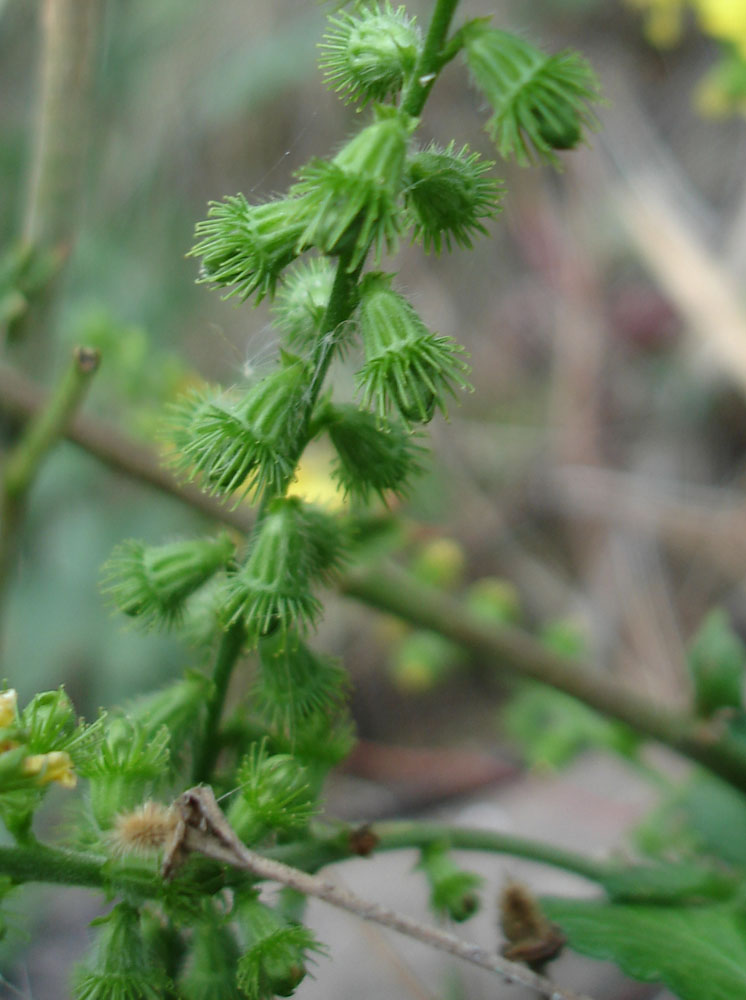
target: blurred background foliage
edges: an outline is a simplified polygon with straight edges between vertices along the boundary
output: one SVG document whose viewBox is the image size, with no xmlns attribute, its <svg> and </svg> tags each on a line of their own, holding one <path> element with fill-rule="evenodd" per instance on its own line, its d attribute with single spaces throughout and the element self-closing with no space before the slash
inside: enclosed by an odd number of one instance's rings
<svg viewBox="0 0 746 1000">
<path fill-rule="evenodd" d="M 681 703 L 688 690 L 684 645 L 711 604 L 724 604 L 737 625 L 746 625 L 742 588 L 744 544 L 741 484 L 746 443 L 746 313 L 737 283 L 746 275 L 746 140 L 738 88 L 709 103 L 700 99 L 724 64 L 742 68 L 746 45 L 741 3 L 662 0 L 508 0 L 491 4 L 498 25 L 526 33 L 550 50 L 575 45 L 593 62 L 610 103 L 592 148 L 568 155 L 564 174 L 497 166 L 509 189 L 504 212 L 475 253 L 432 258 L 410 247 L 397 260 L 401 283 L 431 328 L 463 339 L 472 353 L 475 393 L 432 431 L 434 467 L 415 492 L 396 543 L 415 564 L 420 547 L 444 535 L 459 552 L 459 594 L 484 577 L 506 582 L 519 620 L 537 630 L 567 620 L 599 667 L 627 673 L 651 692 Z M 274 339 L 268 307 L 238 307 L 195 283 L 197 265 L 185 256 L 207 201 L 240 191 L 256 201 L 284 189 L 299 165 L 334 148 L 352 128 L 356 113 L 323 89 L 314 49 L 329 5 L 297 0 L 102 0 L 95 71 L 93 132 L 77 238 L 41 357 L 21 361 L 26 374 L 49 382 L 74 343 L 98 345 L 104 359 L 84 411 L 156 446 L 159 413 L 183 388 L 204 379 L 233 383 L 267 365 Z M 178 674 L 198 656 L 167 637 L 128 632 L 107 610 L 98 589 L 99 568 L 117 542 L 132 535 L 153 543 L 199 530 L 200 517 L 178 503 L 108 471 L 66 443 L 49 459 L 34 490 L 5 626 L 4 670 L 25 700 L 38 688 L 63 682 L 84 713 Z M 355 666 L 357 718 L 364 736 L 449 740 L 460 730 L 494 739 L 499 731 L 494 675 L 465 672 L 452 650 L 371 621 L 363 612 L 341 604 L 330 614 L 321 639 Z M 8 0 L 0 6 L 0 186 L 0 237 L 9 248 L 19 233 L 28 178 L 37 85 L 40 4 Z M 428 106 L 422 137 L 492 152 L 462 66 L 449 65 Z M 325 490 L 322 467 L 303 470 L 312 496 Z M 339 367 L 339 394 L 351 391 L 351 372 Z M 462 17 L 485 14 L 482 3 L 466 0 Z M 703 109 L 734 112 L 726 120 L 704 117 Z M 536 717 L 536 694 L 526 701 L 525 718 Z M 422 15 L 430 4 L 417 0 L 408 6 Z"/>
</svg>

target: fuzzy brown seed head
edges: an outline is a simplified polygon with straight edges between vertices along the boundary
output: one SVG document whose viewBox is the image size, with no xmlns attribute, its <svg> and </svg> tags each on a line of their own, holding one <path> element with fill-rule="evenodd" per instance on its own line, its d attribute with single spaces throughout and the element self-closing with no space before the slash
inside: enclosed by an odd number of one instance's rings
<svg viewBox="0 0 746 1000">
<path fill-rule="evenodd" d="M 566 940 L 560 929 L 548 921 L 530 891 L 523 884 L 510 882 L 504 887 L 501 893 L 499 903 L 501 927 L 508 943 L 502 948 L 502 954 L 511 960 L 524 962 L 536 971 L 540 971 L 546 963 L 558 955 Z"/>
<path fill-rule="evenodd" d="M 514 943 L 530 938 L 540 938 L 546 935 L 552 926 L 541 911 L 535 899 L 526 886 L 516 882 L 509 882 L 504 886 L 499 901 L 501 926 L 507 940 Z"/>
<path fill-rule="evenodd" d="M 179 818 L 178 814 L 172 805 L 167 805 L 149 800 L 135 810 L 125 813 L 121 813 L 115 818 L 114 827 L 110 836 L 113 853 L 120 855 L 128 853 L 148 854 L 162 849 L 172 835 Z"/>
</svg>

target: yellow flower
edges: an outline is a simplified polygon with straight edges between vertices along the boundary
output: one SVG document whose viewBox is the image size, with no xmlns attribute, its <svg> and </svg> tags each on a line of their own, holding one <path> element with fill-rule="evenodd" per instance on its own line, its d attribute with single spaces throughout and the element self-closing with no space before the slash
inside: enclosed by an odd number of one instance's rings
<svg viewBox="0 0 746 1000">
<path fill-rule="evenodd" d="M 59 783 L 62 787 L 70 789 L 76 786 L 77 778 L 73 770 L 72 760 L 67 752 L 61 751 L 55 751 L 44 754 L 32 755 L 23 760 L 22 772 L 25 776 L 38 778 L 38 784 L 45 785 L 53 781 Z"/>
<path fill-rule="evenodd" d="M 734 43 L 742 54 L 746 56 L 746 3 L 742 0 L 693 0 L 693 4 L 697 10 L 701 27 L 704 32 L 716 38 Z"/>
<path fill-rule="evenodd" d="M 316 444 L 307 449 L 296 470 L 295 478 L 287 492 L 287 496 L 297 496 L 309 502 L 318 504 L 329 510 L 340 510 L 345 508 L 346 502 L 343 493 L 331 474 L 332 451 L 323 445 Z"/>
<path fill-rule="evenodd" d="M 654 45 L 661 48 L 673 47 L 680 41 L 682 32 L 682 20 L 684 0 L 628 0 L 629 5 L 644 11 L 644 33 L 647 39 Z"/>
<path fill-rule="evenodd" d="M 8 727 L 14 724 L 16 720 L 17 708 L 17 693 L 15 689 L 8 689 L 0 693 L 0 728 Z"/>
</svg>

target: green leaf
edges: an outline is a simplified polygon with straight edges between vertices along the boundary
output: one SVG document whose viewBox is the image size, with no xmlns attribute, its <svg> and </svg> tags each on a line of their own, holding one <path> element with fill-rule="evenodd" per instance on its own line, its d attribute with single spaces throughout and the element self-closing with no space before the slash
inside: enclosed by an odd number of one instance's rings
<svg viewBox="0 0 746 1000">
<path fill-rule="evenodd" d="M 508 737 L 518 742 L 530 767 L 560 768 L 580 753 L 590 748 L 604 747 L 625 757 L 634 757 L 639 741 L 637 734 L 623 724 L 608 720 L 576 699 L 537 682 L 522 682 L 518 690 L 502 710 L 501 722 Z"/>
<path fill-rule="evenodd" d="M 706 855 L 740 867 L 746 866 L 746 799 L 742 793 L 710 775 L 701 772 L 684 786 L 678 789 L 648 816 L 636 832 L 636 840 L 641 850 L 652 856 L 667 856 L 671 852 Z"/>
<path fill-rule="evenodd" d="M 732 907 L 720 906 L 683 908 L 637 905 L 622 905 L 562 899 L 544 899 L 542 906 L 548 917 L 562 928 L 574 950 L 598 959 L 615 961 L 628 975 L 643 981 L 664 983 L 682 1000 L 731 1000 L 746 996 L 746 921 Z"/>
<path fill-rule="evenodd" d="M 657 865 L 644 864 L 625 867 L 606 875 L 602 880 L 603 887 L 612 899 L 618 901 L 656 903 L 686 900 L 695 901 L 731 898 L 737 888 L 736 876 L 710 864 L 682 861 Z"/>
<path fill-rule="evenodd" d="M 697 710 L 702 715 L 709 716 L 721 708 L 730 707 L 740 708 L 742 701 L 742 691 L 746 662 L 746 647 L 739 637 L 733 630 L 726 614 L 721 608 L 709 613 L 690 644 L 687 655 L 688 663 L 694 685 Z"/>
</svg>

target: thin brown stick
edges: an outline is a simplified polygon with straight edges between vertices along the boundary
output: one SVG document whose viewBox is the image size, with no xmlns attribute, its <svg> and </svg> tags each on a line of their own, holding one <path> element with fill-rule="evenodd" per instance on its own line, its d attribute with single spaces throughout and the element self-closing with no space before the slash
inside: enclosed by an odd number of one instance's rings
<svg viewBox="0 0 746 1000">
<path fill-rule="evenodd" d="M 364 899 L 324 878 L 313 875 L 261 855 L 245 846 L 226 820 L 209 786 L 199 786 L 185 792 L 176 802 L 180 818 L 165 856 L 163 866 L 164 877 L 169 879 L 188 853 L 198 852 L 212 859 L 251 873 L 261 879 L 277 882 L 305 895 L 317 898 L 366 920 L 399 932 L 420 942 L 501 976 L 507 983 L 529 987 L 548 1000 L 591 1000 L 586 996 L 558 987 L 545 977 L 537 974 L 521 964 L 509 961 L 498 954 L 459 938 L 455 935 L 373 902 Z"/>
<path fill-rule="evenodd" d="M 82 448 L 114 471 L 119 472 L 136 481 L 142 482 L 185 503 L 216 521 L 220 521 L 242 532 L 248 531 L 254 519 L 245 507 L 234 509 L 221 504 L 195 486 L 180 483 L 172 473 L 164 467 L 156 451 L 125 434 L 104 421 L 79 416 L 65 429 L 65 437 Z M 23 421 L 31 417 L 45 405 L 46 393 L 18 372 L 7 366 L 0 366 L 0 412 Z"/>
</svg>

